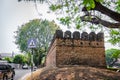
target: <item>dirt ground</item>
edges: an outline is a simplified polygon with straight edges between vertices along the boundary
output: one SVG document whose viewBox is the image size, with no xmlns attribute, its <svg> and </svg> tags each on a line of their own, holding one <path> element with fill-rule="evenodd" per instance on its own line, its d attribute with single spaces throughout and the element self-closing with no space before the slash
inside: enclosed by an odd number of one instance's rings
<svg viewBox="0 0 120 80">
<path fill-rule="evenodd" d="M 31 80 L 120 80 L 120 72 L 115 71 L 106 69 L 104 68 L 98 68 L 86 66 L 75 66 L 73 67 L 65 67 L 61 68 L 53 67 L 46 67 L 36 71 L 35 73 L 34 71 L 33 79 Z M 30 80 L 30 77 L 28 77 L 27 80 Z"/>
</svg>

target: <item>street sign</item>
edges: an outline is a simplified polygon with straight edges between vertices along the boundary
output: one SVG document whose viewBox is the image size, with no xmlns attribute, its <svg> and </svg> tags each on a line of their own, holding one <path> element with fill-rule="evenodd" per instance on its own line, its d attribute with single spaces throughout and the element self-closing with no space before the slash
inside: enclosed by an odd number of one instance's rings
<svg viewBox="0 0 120 80">
<path fill-rule="evenodd" d="M 36 48 L 36 39 L 29 39 L 28 42 L 28 48 Z"/>
<path fill-rule="evenodd" d="M 36 48 L 37 43 L 36 45 L 36 39 L 31 38 L 31 39 L 28 40 L 28 49 L 29 47 L 32 51 L 31 58 L 31 64 L 32 62 L 31 69 L 31 80 L 32 80 L 33 67 L 34 62 L 33 59 L 33 51 L 34 49 L 32 48 Z"/>
</svg>

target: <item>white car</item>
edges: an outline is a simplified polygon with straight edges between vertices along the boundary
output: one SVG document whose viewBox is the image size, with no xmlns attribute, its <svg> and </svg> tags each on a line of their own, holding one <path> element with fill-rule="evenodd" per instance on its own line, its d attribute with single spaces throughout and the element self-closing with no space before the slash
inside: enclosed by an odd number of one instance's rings
<svg viewBox="0 0 120 80">
<path fill-rule="evenodd" d="M 27 64 L 23 66 L 22 65 L 22 69 L 28 69 L 28 65 Z"/>
</svg>

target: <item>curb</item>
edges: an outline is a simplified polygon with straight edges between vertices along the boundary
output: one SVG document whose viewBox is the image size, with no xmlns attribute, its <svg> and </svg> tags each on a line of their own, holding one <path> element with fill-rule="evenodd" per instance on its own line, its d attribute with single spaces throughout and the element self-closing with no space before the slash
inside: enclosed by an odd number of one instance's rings
<svg viewBox="0 0 120 80">
<path fill-rule="evenodd" d="M 26 77 L 31 75 L 31 73 L 28 73 L 21 78 L 18 80 L 26 80 Z"/>
</svg>

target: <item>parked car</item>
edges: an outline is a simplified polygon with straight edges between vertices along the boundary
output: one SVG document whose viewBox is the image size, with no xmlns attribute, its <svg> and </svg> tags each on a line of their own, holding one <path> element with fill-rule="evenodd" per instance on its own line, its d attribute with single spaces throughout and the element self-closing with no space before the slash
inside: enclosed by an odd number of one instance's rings
<svg viewBox="0 0 120 80">
<path fill-rule="evenodd" d="M 13 66 L 6 64 L 0 64 L 0 80 L 2 79 L 3 80 L 8 80 L 9 79 L 14 80 L 15 73 L 14 68 L 11 67 Z"/>
<path fill-rule="evenodd" d="M 36 71 L 37 69 L 36 65 L 35 67 L 34 65 L 33 70 Z"/>
<path fill-rule="evenodd" d="M 28 69 L 29 68 L 27 64 L 26 64 L 22 66 L 22 69 Z"/>
</svg>

